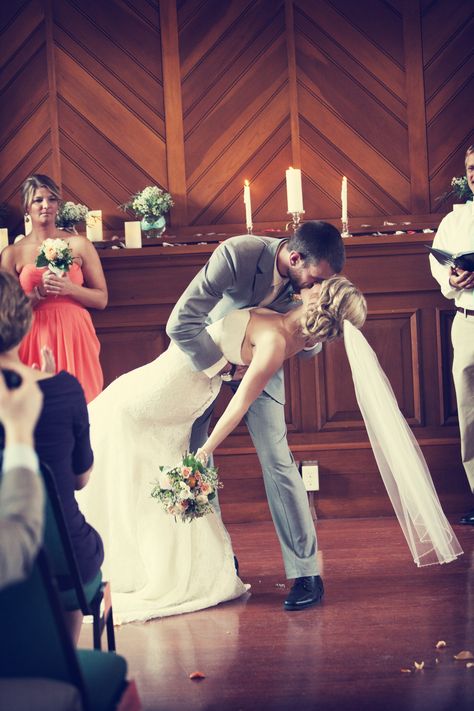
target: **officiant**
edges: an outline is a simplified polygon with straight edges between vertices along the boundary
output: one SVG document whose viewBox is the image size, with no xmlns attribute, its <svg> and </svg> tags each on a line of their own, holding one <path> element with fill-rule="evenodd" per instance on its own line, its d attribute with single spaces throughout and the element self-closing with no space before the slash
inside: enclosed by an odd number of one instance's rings
<svg viewBox="0 0 474 711">
<path fill-rule="evenodd" d="M 474 271 L 468 271 L 455 267 L 443 266 L 430 254 L 431 271 L 434 277 L 439 283 L 444 296 L 455 301 L 456 313 L 453 323 L 451 335 L 454 354 L 452 371 L 456 394 L 461 442 L 461 453 L 463 463 L 471 490 L 474 495 Z M 453 211 L 444 217 L 439 226 L 432 246 L 452 252 L 474 251 L 474 202 L 471 194 L 471 199 L 463 204 L 453 206 Z M 474 195 L 474 144 L 467 149 L 465 159 L 466 179 L 470 190 Z M 463 524 L 474 525 L 474 508 L 460 519 Z"/>
</svg>

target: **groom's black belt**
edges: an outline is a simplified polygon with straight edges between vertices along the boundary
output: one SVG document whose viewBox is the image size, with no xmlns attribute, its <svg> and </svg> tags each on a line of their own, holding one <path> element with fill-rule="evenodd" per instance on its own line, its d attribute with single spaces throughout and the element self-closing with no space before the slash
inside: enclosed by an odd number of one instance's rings
<svg viewBox="0 0 474 711">
<path fill-rule="evenodd" d="M 467 316 L 474 316 L 474 310 L 472 309 L 465 309 L 461 307 L 456 307 L 456 311 L 457 311 Z"/>
</svg>

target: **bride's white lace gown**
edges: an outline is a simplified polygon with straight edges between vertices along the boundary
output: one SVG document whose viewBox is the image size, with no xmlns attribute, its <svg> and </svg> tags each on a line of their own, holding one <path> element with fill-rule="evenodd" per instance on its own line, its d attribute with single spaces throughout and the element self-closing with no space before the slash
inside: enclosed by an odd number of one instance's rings
<svg viewBox="0 0 474 711">
<path fill-rule="evenodd" d="M 248 588 L 236 575 L 230 538 L 219 516 L 213 513 L 189 523 L 177 522 L 149 495 L 160 465 L 176 465 L 188 447 L 193 422 L 208 407 L 218 394 L 221 384 L 219 376 L 210 379 L 203 373 L 192 371 L 189 359 L 172 343 L 167 351 L 154 361 L 117 379 L 89 405 L 92 445 L 94 452 L 94 468 L 87 486 L 77 496 L 80 507 L 86 518 L 102 535 L 105 551 L 103 577 L 111 582 L 114 619 L 119 623 L 190 612 L 241 596 Z M 249 316 L 248 311 L 235 311 L 208 328 L 230 362 L 241 362 L 240 349 Z"/>
</svg>

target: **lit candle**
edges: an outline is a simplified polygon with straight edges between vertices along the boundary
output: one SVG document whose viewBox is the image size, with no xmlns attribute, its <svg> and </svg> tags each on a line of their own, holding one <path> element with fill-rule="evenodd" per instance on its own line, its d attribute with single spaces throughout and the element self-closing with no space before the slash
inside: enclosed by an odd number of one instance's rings
<svg viewBox="0 0 474 711">
<path fill-rule="evenodd" d="M 251 232 L 253 227 L 251 206 L 251 202 L 249 182 L 248 180 L 245 180 L 244 185 L 244 198 L 246 221 L 246 226 L 248 231 Z"/>
<path fill-rule="evenodd" d="M 102 216 L 102 210 L 95 210 L 87 213 L 86 220 L 86 232 L 87 238 L 91 241 L 103 241 Z"/>
<path fill-rule="evenodd" d="M 301 170 L 290 167 L 286 172 L 286 185 L 287 191 L 288 213 L 300 213 L 304 212 L 303 205 L 301 175 Z"/>
<path fill-rule="evenodd" d="M 346 176 L 343 176 L 342 181 L 341 193 L 342 215 L 341 219 L 343 223 L 347 223 L 348 219 L 347 206 L 347 180 Z"/>
<path fill-rule="evenodd" d="M 142 240 L 141 225 L 140 221 L 125 221 L 125 244 L 127 248 L 142 248 Z"/>
<path fill-rule="evenodd" d="M 8 229 L 6 228 L 0 228 L 0 252 L 9 244 L 8 237 Z"/>
</svg>

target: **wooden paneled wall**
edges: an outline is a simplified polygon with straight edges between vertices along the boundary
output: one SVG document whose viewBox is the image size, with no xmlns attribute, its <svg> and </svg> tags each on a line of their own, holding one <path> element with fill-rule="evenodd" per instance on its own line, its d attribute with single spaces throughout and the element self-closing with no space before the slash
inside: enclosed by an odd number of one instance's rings
<svg viewBox="0 0 474 711">
<path fill-rule="evenodd" d="M 21 228 L 18 189 L 25 176 L 33 172 L 49 172 L 62 186 L 65 197 L 103 211 L 107 231 L 121 233 L 124 216 L 116 207 L 144 185 L 155 184 L 171 191 L 176 203 L 169 218 L 173 228 L 197 232 L 213 224 L 237 231 L 243 223 L 242 184 L 249 178 L 256 229 L 286 223 L 285 169 L 291 164 L 302 168 L 306 218 L 339 219 L 341 174 L 349 176 L 349 215 L 353 225 L 445 211 L 435 201 L 448 187 L 451 176 L 462 173 L 465 147 L 473 141 L 471 101 L 473 92 L 470 49 L 474 26 L 471 0 L 265 0 L 19 0 L 1 3 L 0 36 L 0 201 L 10 205 L 8 225 L 14 233 Z"/>
<path fill-rule="evenodd" d="M 427 235 L 380 239 L 355 237 L 348 240 L 346 273 L 367 295 L 369 316 L 363 332 L 374 349 L 391 383 L 401 409 L 423 450 L 442 501 L 447 510 L 461 510 L 469 503 L 469 490 L 460 459 L 459 435 L 450 372 L 450 325 L 453 314 L 449 303 L 441 295 L 437 284 L 430 275 L 425 244 Z M 296 357 L 286 364 L 286 415 L 291 449 L 296 459 L 319 461 L 321 488 L 315 499 L 319 516 L 371 516 L 391 513 L 391 506 L 376 465 L 356 400 L 349 367 L 342 341 L 325 345 L 322 354 L 310 361 L 300 362 Z M 206 261 L 214 245 L 197 245 L 185 247 L 153 247 L 140 250 L 105 250 L 101 253 L 110 293 L 109 307 L 104 311 L 94 313 L 95 326 L 102 344 L 102 361 L 107 381 L 156 357 L 167 345 L 165 326 L 170 312 L 184 288 Z M 269 514 L 259 464 L 245 425 L 241 424 L 217 451 L 217 460 L 225 486 L 220 496 L 226 520 L 245 521 L 268 518 Z M 215 411 L 216 417 L 222 412 L 230 396 L 230 389 L 223 385 Z"/>
</svg>

